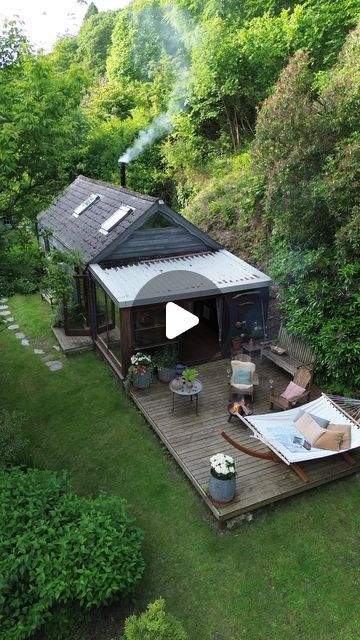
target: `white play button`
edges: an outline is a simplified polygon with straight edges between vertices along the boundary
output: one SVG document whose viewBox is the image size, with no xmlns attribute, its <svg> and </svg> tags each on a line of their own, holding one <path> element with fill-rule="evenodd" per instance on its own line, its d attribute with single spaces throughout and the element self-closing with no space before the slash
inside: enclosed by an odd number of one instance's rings
<svg viewBox="0 0 360 640">
<path fill-rule="evenodd" d="M 174 303 L 170 302 L 166 304 L 166 337 L 169 339 L 173 339 L 183 333 L 197 325 L 199 322 L 199 318 L 195 315 L 186 310 Z"/>
</svg>

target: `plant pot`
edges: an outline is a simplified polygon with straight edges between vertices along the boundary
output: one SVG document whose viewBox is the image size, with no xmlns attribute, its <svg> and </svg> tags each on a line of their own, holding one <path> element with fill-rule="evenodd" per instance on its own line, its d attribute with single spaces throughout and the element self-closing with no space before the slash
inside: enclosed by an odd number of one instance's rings
<svg viewBox="0 0 360 640">
<path fill-rule="evenodd" d="M 176 376 L 173 380 L 171 385 L 174 390 L 178 390 L 182 389 L 183 385 L 183 382 L 181 377 Z"/>
<path fill-rule="evenodd" d="M 176 374 L 175 365 L 174 367 L 170 367 L 158 368 L 158 377 L 161 382 L 168 383 L 170 382 L 175 378 Z"/>
<path fill-rule="evenodd" d="M 233 500 L 235 494 L 236 484 L 236 476 L 228 479 L 218 479 L 210 472 L 209 484 L 208 484 L 210 496 L 217 502 L 221 503 L 225 503 L 229 502 Z"/>
<path fill-rule="evenodd" d="M 241 341 L 240 339 L 238 340 L 233 339 L 232 341 L 232 345 L 234 350 L 240 350 L 241 346 Z"/>
<path fill-rule="evenodd" d="M 134 387 L 138 389 L 144 389 L 149 387 L 150 385 L 151 377 L 151 373 L 152 372 L 148 371 L 142 374 L 138 374 L 134 376 L 133 383 Z"/>
<path fill-rule="evenodd" d="M 185 384 L 186 388 L 191 389 L 193 388 L 193 382 L 186 382 Z"/>
</svg>

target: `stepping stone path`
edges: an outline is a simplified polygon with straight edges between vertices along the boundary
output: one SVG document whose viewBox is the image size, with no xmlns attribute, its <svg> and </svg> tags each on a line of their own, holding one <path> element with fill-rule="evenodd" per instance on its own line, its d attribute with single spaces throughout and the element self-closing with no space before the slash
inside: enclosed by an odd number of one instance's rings
<svg viewBox="0 0 360 640">
<path fill-rule="evenodd" d="M 40 359 L 45 363 L 47 363 L 49 361 L 53 360 L 53 354 L 46 354 L 45 356 Z"/>
<path fill-rule="evenodd" d="M 23 332 L 17 331 L 14 336 L 20 340 L 22 346 L 30 346 L 31 343 L 35 343 L 39 346 L 33 349 L 33 353 L 36 355 L 42 356 L 41 359 L 51 372 L 57 371 L 63 369 L 64 363 L 60 360 L 54 360 L 53 358 L 55 354 L 50 353 L 46 353 L 46 351 L 52 349 L 57 352 L 61 350 L 59 346 L 53 345 L 50 341 L 45 339 L 38 341 L 28 339 Z M 14 322 L 15 318 L 11 314 L 8 305 L 3 304 L 7 302 L 7 298 L 0 298 L 0 315 L 7 324 L 7 328 L 12 331 L 15 331 L 19 329 L 19 325 Z"/>
<path fill-rule="evenodd" d="M 57 360 L 52 360 L 54 361 L 49 361 L 45 363 L 46 365 L 52 372 L 55 371 L 59 370 L 63 368 L 63 364 L 62 362 Z"/>
</svg>

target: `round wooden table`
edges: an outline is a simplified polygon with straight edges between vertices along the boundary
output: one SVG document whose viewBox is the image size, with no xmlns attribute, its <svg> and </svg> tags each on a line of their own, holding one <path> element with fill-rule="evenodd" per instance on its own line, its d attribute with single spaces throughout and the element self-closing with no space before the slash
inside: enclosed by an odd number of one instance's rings
<svg viewBox="0 0 360 640">
<path fill-rule="evenodd" d="M 172 382 L 170 382 L 169 387 L 172 393 L 172 413 L 174 413 L 175 407 L 175 394 L 183 397 L 190 397 L 191 403 L 194 396 L 195 398 L 195 412 L 198 416 L 198 394 L 202 391 L 203 387 L 202 383 L 196 378 L 191 388 L 189 388 L 184 384 L 183 384 L 182 388 L 178 389 L 172 387 Z"/>
</svg>

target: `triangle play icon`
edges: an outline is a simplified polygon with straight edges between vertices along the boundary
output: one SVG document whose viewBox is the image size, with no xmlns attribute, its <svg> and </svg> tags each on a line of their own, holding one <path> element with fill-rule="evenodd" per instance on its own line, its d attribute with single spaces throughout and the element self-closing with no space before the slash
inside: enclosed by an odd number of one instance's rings
<svg viewBox="0 0 360 640">
<path fill-rule="evenodd" d="M 184 309 L 178 305 L 172 302 L 166 303 L 166 337 L 169 339 L 173 339 L 197 325 L 199 322 L 199 318 L 195 315 Z"/>
</svg>

